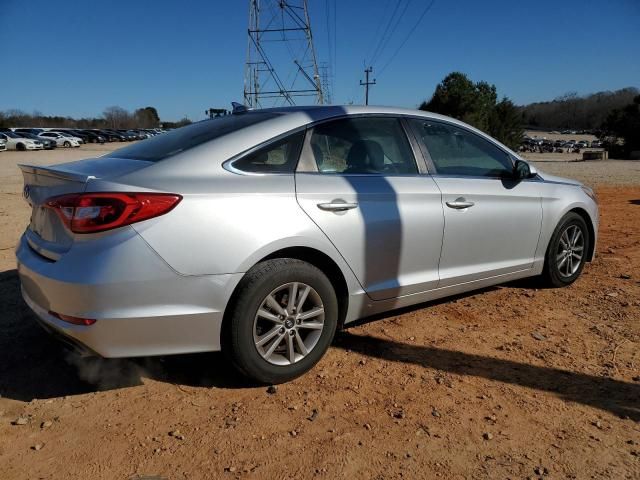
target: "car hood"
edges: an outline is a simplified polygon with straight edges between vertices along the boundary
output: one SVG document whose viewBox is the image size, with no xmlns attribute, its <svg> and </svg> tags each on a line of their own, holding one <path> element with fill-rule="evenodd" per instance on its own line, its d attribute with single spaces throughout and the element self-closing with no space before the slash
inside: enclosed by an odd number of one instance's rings
<svg viewBox="0 0 640 480">
<path fill-rule="evenodd" d="M 582 183 L 576 180 L 548 174 L 542 171 L 538 170 L 538 174 L 544 181 L 549 182 L 556 183 L 560 183 L 579 186 L 583 185 Z"/>
</svg>

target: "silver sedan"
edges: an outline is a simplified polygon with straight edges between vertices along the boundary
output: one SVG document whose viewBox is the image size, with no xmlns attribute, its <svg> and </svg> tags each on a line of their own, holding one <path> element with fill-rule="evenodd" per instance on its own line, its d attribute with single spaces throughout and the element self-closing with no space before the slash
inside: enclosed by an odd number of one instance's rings
<svg viewBox="0 0 640 480">
<path fill-rule="evenodd" d="M 598 207 L 593 191 L 578 182 L 541 173 L 511 150 L 476 129 L 453 119 L 420 111 L 387 108 L 331 106 L 239 111 L 226 117 L 203 121 L 144 141 L 104 156 L 50 167 L 22 165 L 25 198 L 32 208 L 31 220 L 16 251 L 24 299 L 47 330 L 84 352 L 109 357 L 159 355 L 222 350 L 241 373 L 259 382 L 274 383 L 290 380 L 310 369 L 328 349 L 336 330 L 367 316 L 521 278 L 537 276 L 552 287 L 571 285 L 594 255 L 598 226 Z"/>
</svg>

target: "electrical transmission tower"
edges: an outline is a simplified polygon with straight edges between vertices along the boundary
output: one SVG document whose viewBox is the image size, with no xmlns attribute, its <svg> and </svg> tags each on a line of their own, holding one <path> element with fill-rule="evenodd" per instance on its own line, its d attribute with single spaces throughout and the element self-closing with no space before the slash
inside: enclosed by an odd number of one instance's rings
<svg viewBox="0 0 640 480">
<path fill-rule="evenodd" d="M 314 103 L 321 104 L 325 102 L 322 81 L 319 73 L 306 0 L 249 0 L 249 20 L 247 58 L 245 68 L 244 91 L 244 104 L 249 107 L 276 106 L 280 101 L 282 105 L 296 105 L 295 97 L 314 97 Z"/>
<path fill-rule="evenodd" d="M 332 104 L 331 86 L 332 80 L 332 76 L 329 65 L 325 62 L 322 62 L 319 67 L 322 88 L 324 103 L 328 104 Z"/>
</svg>

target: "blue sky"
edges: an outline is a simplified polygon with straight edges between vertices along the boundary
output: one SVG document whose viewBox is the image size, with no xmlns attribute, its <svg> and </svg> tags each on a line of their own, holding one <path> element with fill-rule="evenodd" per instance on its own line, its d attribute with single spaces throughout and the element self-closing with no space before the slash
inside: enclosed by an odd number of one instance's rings
<svg viewBox="0 0 640 480">
<path fill-rule="evenodd" d="M 247 44 L 248 0 L 109 0 L 100 2 L 84 0 L 0 0 L 0 110 L 15 108 L 52 115 L 97 116 L 110 104 L 132 109 L 148 105 L 155 106 L 164 120 L 176 120 L 186 115 L 193 120 L 202 119 L 205 107 L 228 106 L 231 100 L 242 101 L 243 75 Z M 381 68 L 388 62 L 430 0 L 401 0 L 409 3 L 401 20 L 373 66 L 378 84 L 371 88 L 371 104 L 413 107 L 431 95 L 436 84 L 448 73 L 455 70 L 466 72 L 473 80 L 484 80 L 496 84 L 500 95 L 506 95 L 519 104 L 549 99 L 573 90 L 581 94 L 640 85 L 640 0 L 576 0 L 524 2 L 517 1 L 437 0 L 412 35 L 382 73 Z M 396 0 L 337 0 L 333 103 L 363 103 L 363 90 L 358 84 L 369 56 L 396 5 Z M 326 9 L 332 0 L 309 0 L 311 20 L 319 61 L 329 61 Z"/>
</svg>

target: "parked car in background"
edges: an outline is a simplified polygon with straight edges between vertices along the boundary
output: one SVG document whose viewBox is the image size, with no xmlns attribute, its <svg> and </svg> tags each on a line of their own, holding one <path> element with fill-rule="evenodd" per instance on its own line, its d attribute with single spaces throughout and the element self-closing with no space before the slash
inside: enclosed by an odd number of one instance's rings
<svg viewBox="0 0 640 480">
<path fill-rule="evenodd" d="M 508 148 L 473 127 L 450 118 L 421 111 L 379 107 L 316 106 L 247 111 L 196 123 L 96 158 L 53 166 L 22 165 L 25 196 L 33 215 L 16 251 L 23 298 L 46 328 L 82 350 L 108 357 L 145 356 L 222 350 L 241 374 L 267 384 L 284 382 L 303 374 L 319 361 L 331 343 L 336 329 L 368 316 L 535 275 L 550 287 L 564 287 L 574 282 L 594 255 L 598 229 L 598 206 L 593 190 L 577 181 L 541 173 Z"/>
<path fill-rule="evenodd" d="M 57 129 L 51 130 L 60 133 L 67 136 L 75 137 L 81 144 L 88 143 L 89 139 L 88 135 L 77 130 L 73 129 L 68 129 L 64 128 L 66 129 Z"/>
<path fill-rule="evenodd" d="M 58 146 L 70 148 L 73 147 L 79 147 L 80 143 L 75 139 L 71 137 L 63 135 L 61 133 L 50 131 L 44 131 L 37 136 L 45 138 L 54 139 Z"/>
<path fill-rule="evenodd" d="M 0 138 L 0 151 L 6 151 L 7 149 L 6 143 L 7 143 L 5 139 L 4 138 Z"/>
<path fill-rule="evenodd" d="M 590 145 L 591 148 L 602 148 L 603 144 L 600 140 L 593 140 Z"/>
<path fill-rule="evenodd" d="M 110 140 L 111 141 L 118 141 L 123 142 L 128 141 L 128 139 L 125 135 L 118 131 L 110 129 L 104 129 L 100 131 L 103 132 Z"/>
<path fill-rule="evenodd" d="M 81 130 L 77 129 L 71 129 L 67 130 L 70 134 L 79 137 L 83 139 L 84 143 L 105 143 L 105 138 L 96 134 L 90 130 L 82 129 Z"/>
<path fill-rule="evenodd" d="M 103 136 L 93 131 L 89 130 L 83 130 L 83 131 L 88 137 L 88 142 L 91 143 L 98 143 L 102 144 L 106 142 L 106 138 Z"/>
<path fill-rule="evenodd" d="M 17 133 L 29 133 L 35 135 L 37 135 L 45 130 L 41 128 L 16 128 L 12 130 Z"/>
<path fill-rule="evenodd" d="M 53 139 L 49 138 L 41 137 L 32 133 L 24 132 L 23 131 L 19 132 L 15 131 L 14 133 L 24 138 L 27 138 L 36 141 L 40 141 L 43 145 L 43 149 L 48 150 L 53 149 L 57 147 L 57 142 Z"/>
<path fill-rule="evenodd" d="M 82 137 L 79 137 L 65 130 L 50 130 L 53 132 L 58 133 L 68 138 L 74 139 L 80 144 L 81 144 L 85 143 Z"/>
<path fill-rule="evenodd" d="M 43 150 L 43 143 L 39 140 L 33 140 L 28 138 L 24 138 L 14 132 L 10 131 L 0 132 L 0 137 L 6 141 L 6 146 L 8 150 L 26 151 L 27 150 Z"/>
<path fill-rule="evenodd" d="M 151 138 L 152 136 L 150 133 L 145 130 L 141 129 L 136 129 L 131 131 L 138 135 L 140 139 L 144 139 Z"/>
<path fill-rule="evenodd" d="M 109 142 L 120 141 L 117 137 L 110 133 L 104 130 L 98 129 L 87 129 L 86 131 L 103 138 L 105 142 Z"/>
<path fill-rule="evenodd" d="M 140 136 L 136 133 L 130 130 L 120 130 L 122 134 L 126 137 L 128 141 L 133 141 L 140 140 Z"/>
</svg>

